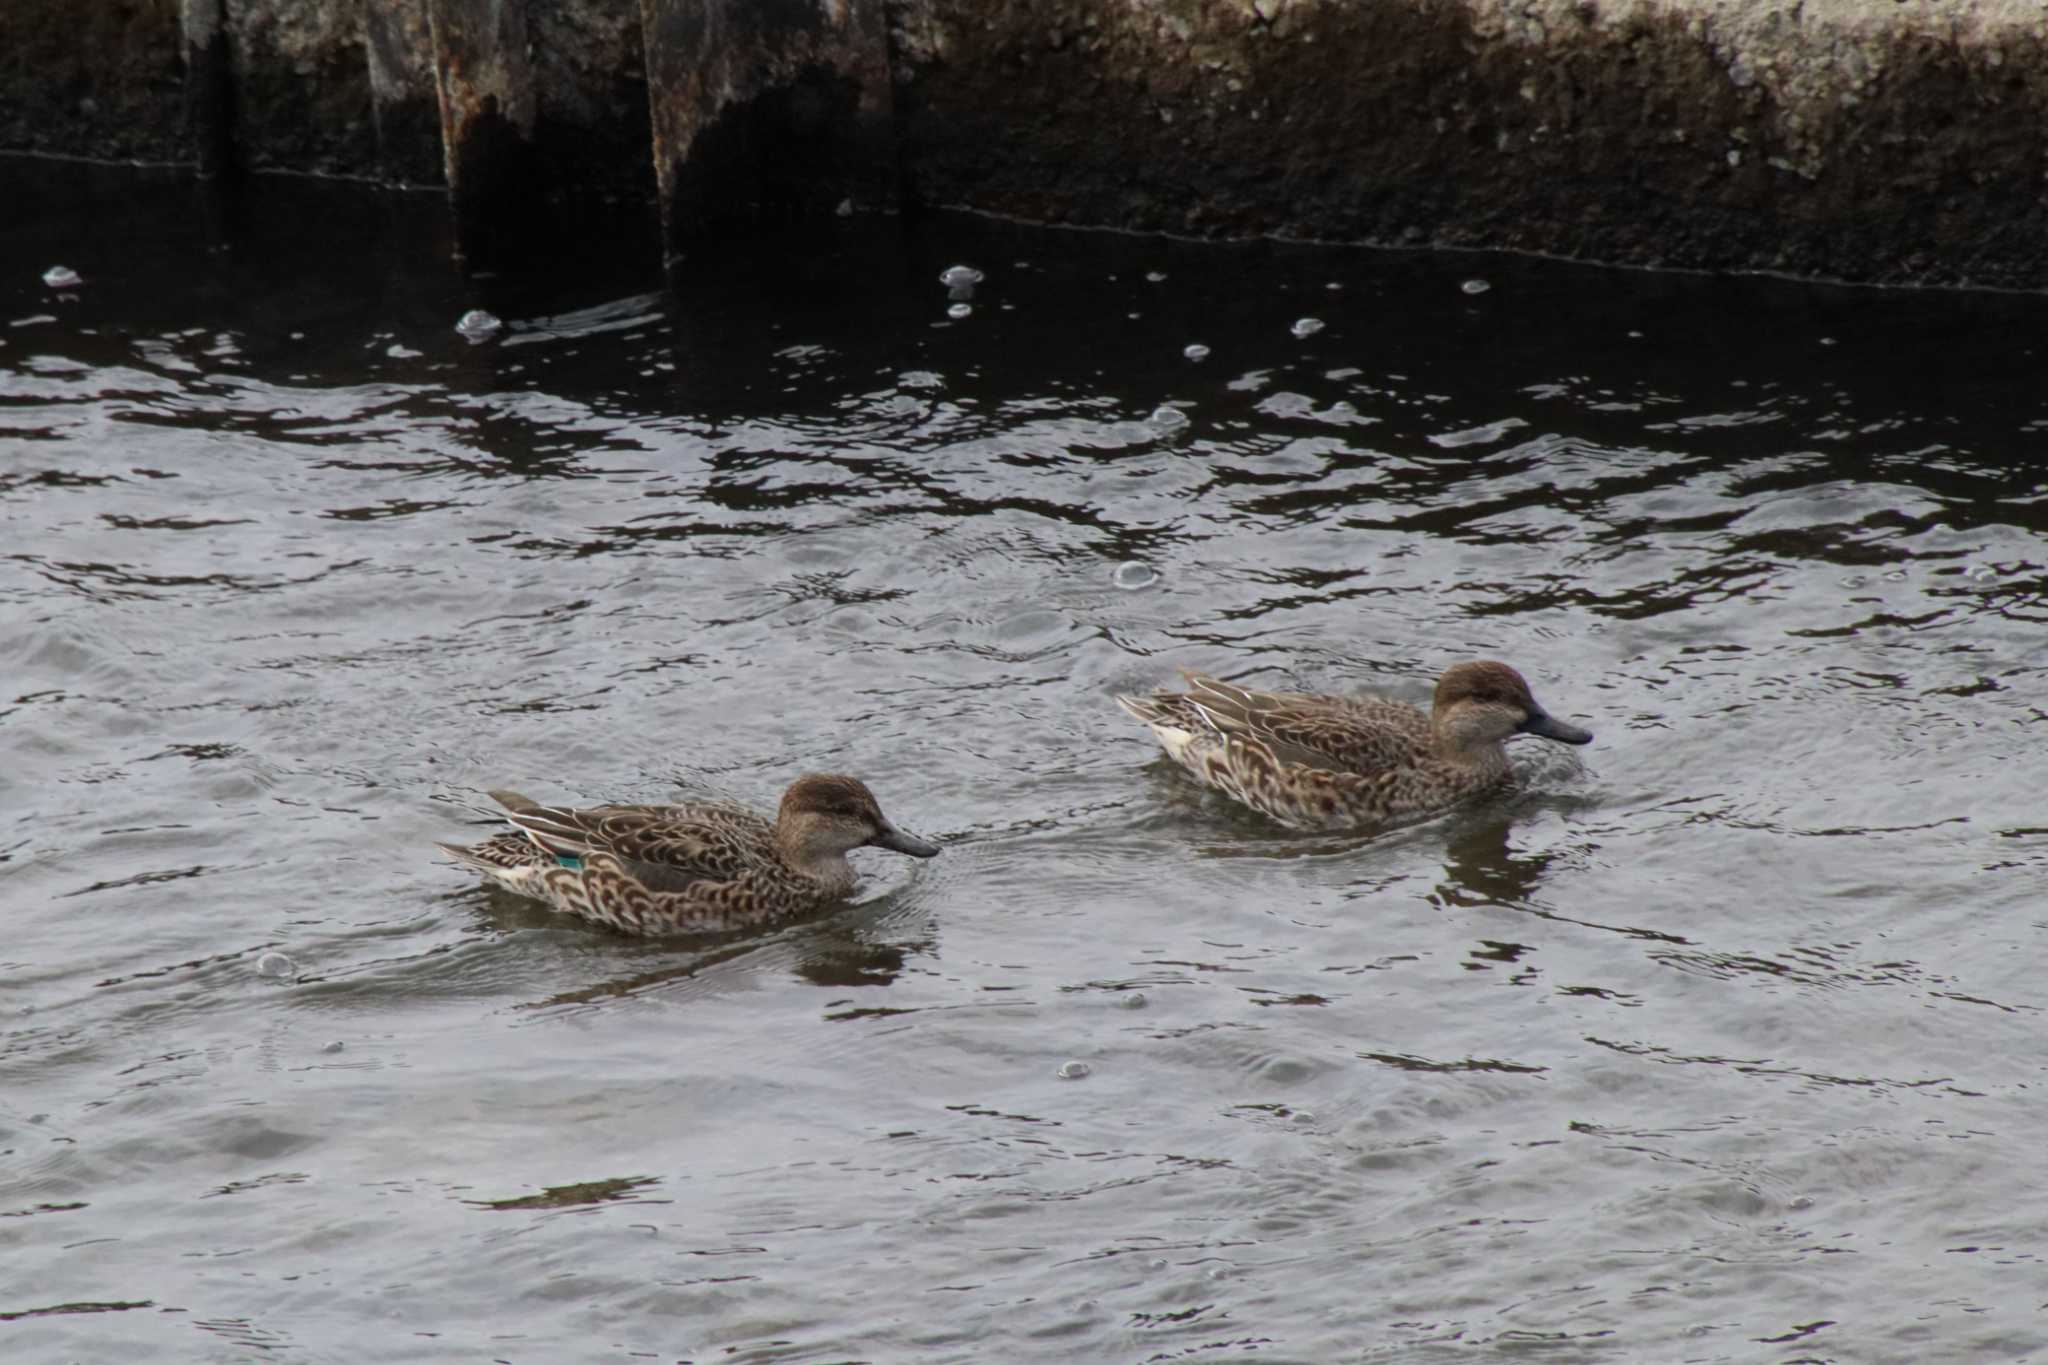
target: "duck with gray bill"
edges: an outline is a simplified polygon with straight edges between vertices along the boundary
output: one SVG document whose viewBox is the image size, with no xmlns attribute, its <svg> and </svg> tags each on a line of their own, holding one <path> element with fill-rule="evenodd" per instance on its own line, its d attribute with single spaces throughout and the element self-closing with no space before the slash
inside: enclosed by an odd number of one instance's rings
<svg viewBox="0 0 2048 1365">
<path fill-rule="evenodd" d="M 1537 703 L 1520 672 L 1497 660 L 1454 664 L 1439 677 L 1430 713 L 1391 699 L 1263 692 L 1189 672 L 1186 691 L 1117 697 L 1119 705 L 1149 727 L 1169 757 L 1200 781 L 1289 826 L 1304 829 L 1359 827 L 1426 813 L 1511 785 L 1514 777 L 1503 743 L 1517 733 L 1574 745 L 1590 743 L 1593 733 L 1552 716 Z"/>
<path fill-rule="evenodd" d="M 809 773 L 789 786 L 772 821 L 746 808 L 713 802 L 580 808 L 546 806 L 512 791 L 492 791 L 514 829 L 473 847 L 439 844 L 443 851 L 507 890 L 631 934 L 713 932 L 757 926 L 815 911 L 850 895 L 858 878 L 846 854 L 868 845 L 923 859 L 938 855 L 939 846 L 899 829 L 883 814 L 872 792 L 856 777 Z"/>
</svg>

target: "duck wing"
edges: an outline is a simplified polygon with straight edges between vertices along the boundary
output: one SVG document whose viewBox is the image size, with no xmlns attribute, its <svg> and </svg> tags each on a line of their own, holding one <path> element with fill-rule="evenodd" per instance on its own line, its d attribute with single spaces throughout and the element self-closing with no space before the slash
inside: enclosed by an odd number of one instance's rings
<svg viewBox="0 0 2048 1365">
<path fill-rule="evenodd" d="M 1428 719 L 1413 708 L 1396 702 L 1256 691 L 1190 672 L 1183 705 L 1197 713 L 1209 728 L 1226 737 L 1259 742 L 1279 763 L 1343 774 L 1374 774 L 1414 764 L 1427 752 Z"/>
<path fill-rule="evenodd" d="M 1419 808 L 1415 787 L 1420 774 L 1413 768 L 1387 767 L 1371 772 L 1336 771 L 1329 756 L 1257 736 L 1204 731 L 1204 741 L 1183 746 L 1172 755 L 1204 783 L 1289 826 L 1300 829 L 1353 828 L 1377 823 Z M 1297 761 L 1298 752 L 1311 755 L 1313 762 Z"/>
<path fill-rule="evenodd" d="M 559 857 L 581 858 L 601 853 L 616 859 L 624 872 L 651 890 L 678 891 L 697 881 L 727 881 L 761 866 L 772 857 L 772 826 L 765 818 L 741 808 L 711 805 L 567 807 L 542 806 L 510 792 L 492 792 L 507 809 L 509 821 L 536 844 Z"/>
</svg>

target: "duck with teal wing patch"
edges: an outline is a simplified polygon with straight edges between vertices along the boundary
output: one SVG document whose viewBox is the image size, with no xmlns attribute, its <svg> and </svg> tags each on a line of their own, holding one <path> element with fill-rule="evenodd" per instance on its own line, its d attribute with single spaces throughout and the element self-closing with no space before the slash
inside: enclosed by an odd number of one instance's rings
<svg viewBox="0 0 2048 1365">
<path fill-rule="evenodd" d="M 1552 717 L 1537 703 L 1521 673 L 1501 662 L 1479 661 L 1455 664 L 1440 675 L 1430 713 L 1393 700 L 1254 691 L 1192 672 L 1184 674 L 1188 690 L 1116 698 L 1125 710 L 1149 726 L 1169 757 L 1205 784 L 1293 828 L 1304 829 L 1350 828 L 1425 814 L 1513 783 L 1504 741 L 1519 732 L 1578 746 L 1592 741 L 1591 732 Z"/>
<path fill-rule="evenodd" d="M 886 818 L 868 787 L 851 776 L 813 773 L 799 778 L 786 791 L 773 821 L 744 808 L 712 803 L 571 808 L 544 806 L 512 791 L 491 791 L 515 829 L 474 847 L 440 843 L 440 849 L 507 890 L 630 934 L 703 933 L 754 927 L 814 911 L 850 895 L 858 877 L 846 854 L 855 847 L 874 846 L 924 859 L 940 853 L 938 846 L 901 831 Z"/>
</svg>

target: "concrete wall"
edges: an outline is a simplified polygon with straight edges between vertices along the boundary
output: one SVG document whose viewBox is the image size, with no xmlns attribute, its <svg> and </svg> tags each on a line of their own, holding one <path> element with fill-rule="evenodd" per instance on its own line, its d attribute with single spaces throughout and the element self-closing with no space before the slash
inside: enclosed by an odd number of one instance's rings
<svg viewBox="0 0 2048 1365">
<path fill-rule="evenodd" d="M 1514 247 L 1606 261 L 1759 268 L 1859 279 L 2048 284 L 2048 5 L 2036 0 L 1662 0 L 1047 0 L 921 0 L 900 11 L 898 121 L 913 180 L 927 196 L 1041 219 L 1101 222 L 1193 233 L 1279 233 L 1310 238 Z"/>
<path fill-rule="evenodd" d="M 2048 286 L 2048 0 L 887 0 L 885 53 L 862 71 L 887 70 L 890 90 L 859 105 L 888 115 L 903 190 L 913 201 L 967 206 L 1035 219 L 1204 235 L 1276 234 L 1343 241 L 1512 247 L 1615 262 L 1763 269 L 1873 281 Z M 453 73 L 435 29 L 442 11 L 481 5 L 528 37 L 534 192 L 574 201 L 596 186 L 609 201 L 652 199 L 646 35 L 677 31 L 679 14 L 735 12 L 727 0 L 210 0 L 226 7 L 240 156 L 247 164 L 419 180 L 445 173 L 436 79 Z M 9 0 L 0 7 L 0 146 L 105 157 L 188 158 L 179 0 Z M 760 0 L 756 10 L 858 36 L 860 0 Z M 755 32 L 761 71 L 788 69 L 788 48 Z M 743 103 L 765 93 L 737 83 L 718 99 Z"/>
<path fill-rule="evenodd" d="M 184 56 L 177 0 L 6 0 L 0 7 L 0 148 L 115 159 L 178 160 L 189 154 L 184 131 Z"/>
</svg>

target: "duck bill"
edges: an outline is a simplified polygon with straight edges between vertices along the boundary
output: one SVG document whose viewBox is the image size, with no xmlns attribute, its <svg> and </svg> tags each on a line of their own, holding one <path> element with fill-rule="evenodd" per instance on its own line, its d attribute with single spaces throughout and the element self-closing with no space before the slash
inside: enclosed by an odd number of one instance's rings
<svg viewBox="0 0 2048 1365">
<path fill-rule="evenodd" d="M 893 826 L 885 824 L 880 831 L 867 842 L 871 845 L 918 858 L 933 858 L 941 851 L 939 846 L 908 834 Z"/>
<path fill-rule="evenodd" d="M 1582 745 L 1589 743 L 1594 737 L 1590 731 L 1559 720 L 1540 710 L 1533 710 L 1517 729 L 1521 732 L 1567 744 Z"/>
</svg>

